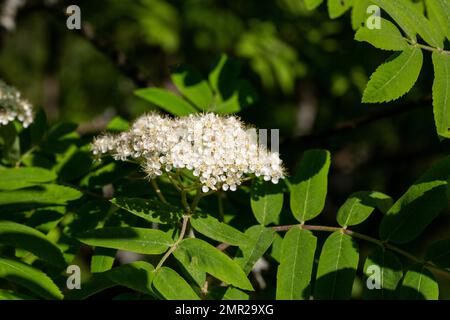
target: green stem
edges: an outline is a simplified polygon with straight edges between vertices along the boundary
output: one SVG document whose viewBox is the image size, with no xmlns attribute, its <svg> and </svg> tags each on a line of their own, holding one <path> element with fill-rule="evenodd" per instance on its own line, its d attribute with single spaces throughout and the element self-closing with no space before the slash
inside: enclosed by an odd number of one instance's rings
<svg viewBox="0 0 450 320">
<path fill-rule="evenodd" d="M 187 200 L 187 191 L 184 189 L 182 189 L 181 192 L 181 201 L 184 208 L 187 214 L 190 214 L 191 212 L 191 210 L 189 204 Z"/>
<path fill-rule="evenodd" d="M 190 208 L 190 212 L 195 212 L 195 210 L 197 207 L 199 202 L 204 195 L 203 196 L 202 192 L 200 188 L 198 188 L 195 197 L 192 202 Z"/>
<path fill-rule="evenodd" d="M 184 215 L 183 218 L 182 227 L 180 233 L 180 234 L 177 240 L 164 255 L 156 267 L 155 270 L 156 271 L 161 268 L 164 263 L 167 259 L 177 248 L 180 243 L 184 238 L 190 216 L 188 215 Z"/>
<path fill-rule="evenodd" d="M 450 55 L 450 51 L 445 50 L 441 48 L 436 48 L 418 43 L 416 41 L 406 38 L 404 38 L 411 46 L 423 49 L 423 50 L 427 50 L 427 51 L 439 53 L 439 54 Z"/>
<path fill-rule="evenodd" d="M 161 202 L 165 203 L 166 204 L 168 203 L 165 198 L 160 189 L 156 180 L 157 179 L 152 179 L 151 182 L 152 186 L 154 189 L 157 195 Z"/>
<path fill-rule="evenodd" d="M 450 279 L 450 271 L 444 268 L 442 268 L 428 261 L 421 260 L 408 252 L 391 244 L 381 240 L 344 228 L 327 226 L 313 225 L 295 224 L 297 225 L 288 225 L 271 227 L 274 231 L 287 231 L 293 227 L 299 227 L 306 230 L 315 231 L 332 232 L 339 231 L 350 236 L 375 244 L 381 247 L 397 253 L 414 262 L 422 265 L 429 269 L 438 273 Z"/>
<path fill-rule="evenodd" d="M 39 146 L 37 145 L 36 145 L 32 147 L 24 153 L 22 154 L 18 160 L 15 165 L 16 168 L 20 166 L 26 157 L 27 157 L 35 151 L 38 150 Z"/>
<path fill-rule="evenodd" d="M 169 180 L 172 184 L 177 190 L 178 191 L 180 192 L 182 189 L 177 183 L 172 176 L 171 172 L 170 174 L 169 172 L 168 177 Z"/>
</svg>

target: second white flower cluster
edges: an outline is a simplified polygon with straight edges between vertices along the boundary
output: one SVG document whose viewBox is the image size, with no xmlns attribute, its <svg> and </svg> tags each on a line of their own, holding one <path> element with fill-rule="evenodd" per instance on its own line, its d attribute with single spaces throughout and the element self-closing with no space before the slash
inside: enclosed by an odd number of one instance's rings
<svg viewBox="0 0 450 320">
<path fill-rule="evenodd" d="M 0 80 L 0 125 L 5 125 L 17 119 L 18 121 L 22 122 L 23 127 L 28 127 L 33 121 L 33 110 L 31 104 L 27 101 L 22 98 L 20 92 L 14 88 L 8 85 L 4 82 Z"/>
<path fill-rule="evenodd" d="M 233 116 L 221 116 L 211 113 L 187 116 L 173 119 L 154 113 L 140 117 L 136 120 L 129 131 L 114 135 L 106 134 L 96 138 L 93 143 L 92 148 L 93 154 L 99 156 L 110 153 L 116 160 L 134 159 L 139 161 L 150 179 L 154 178 L 172 170 L 184 168 L 192 171 L 194 176 L 198 176 L 203 192 L 220 189 L 234 191 L 242 182 L 246 175 L 252 174 L 263 177 L 265 181 L 276 183 L 285 176 L 281 160 L 278 153 L 270 153 L 265 146 L 258 145 L 255 129 L 246 128 L 240 120 Z"/>
</svg>

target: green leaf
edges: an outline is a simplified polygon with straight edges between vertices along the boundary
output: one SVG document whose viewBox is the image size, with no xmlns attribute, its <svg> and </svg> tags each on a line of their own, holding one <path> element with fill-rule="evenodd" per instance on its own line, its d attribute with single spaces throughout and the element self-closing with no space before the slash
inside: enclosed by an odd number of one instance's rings
<svg viewBox="0 0 450 320">
<path fill-rule="evenodd" d="M 432 57 L 434 68 L 435 77 L 433 85 L 433 104 L 434 116 L 438 135 L 444 138 L 450 138 L 450 56 L 433 52 Z"/>
<path fill-rule="evenodd" d="M 85 232 L 86 230 L 90 230 L 98 228 L 104 226 L 109 211 L 110 212 L 111 205 L 108 200 L 102 199 L 97 199 L 88 201 L 77 207 L 76 211 L 76 215 L 73 221 L 69 224 L 68 228 L 67 233 L 74 237 L 78 234 Z"/>
<path fill-rule="evenodd" d="M 208 293 L 210 298 L 214 300 L 249 300 L 249 295 L 246 293 L 236 288 L 229 286 L 231 287 L 215 287 L 209 288 Z"/>
<path fill-rule="evenodd" d="M 198 257 L 193 256 L 193 257 L 190 256 L 184 251 L 175 250 L 173 254 L 174 256 L 182 266 L 183 270 L 199 287 L 203 287 L 206 281 L 206 273 L 200 266 Z"/>
<path fill-rule="evenodd" d="M 393 201 L 392 197 L 389 196 L 383 193 L 375 191 L 371 191 L 370 193 L 370 197 L 373 202 L 374 207 L 376 207 L 381 213 L 386 214 L 392 206 L 394 202 Z"/>
<path fill-rule="evenodd" d="M 78 238 L 81 242 L 88 245 L 109 248 L 131 251 L 132 252 L 146 254 L 159 254 L 163 253 L 173 244 L 173 240 L 165 233 L 159 230 L 142 228 L 122 227 L 106 227 L 104 228 L 87 231 Z"/>
<path fill-rule="evenodd" d="M 351 13 L 351 17 L 352 29 L 357 30 L 365 24 L 366 18 L 368 14 L 367 13 L 367 9 L 370 4 L 369 0 L 356 0 L 358 1 L 353 1 L 353 8 Z"/>
<path fill-rule="evenodd" d="M 185 255 L 191 259 L 196 258 L 198 259 L 198 267 L 216 278 L 224 282 L 245 290 L 253 290 L 252 286 L 245 274 L 238 264 L 222 252 L 204 241 L 194 238 L 190 238 L 182 241 L 176 251 Z"/>
<path fill-rule="evenodd" d="M 403 280 L 402 285 L 399 291 L 399 295 L 400 299 L 415 300 L 437 300 L 439 296 L 439 289 L 438 284 L 434 278 L 431 272 L 424 267 L 419 265 L 417 265 L 407 272 Z"/>
<path fill-rule="evenodd" d="M 98 247 L 100 248 L 95 248 L 95 251 L 91 259 L 91 267 L 90 272 L 95 273 L 104 272 L 110 270 L 113 266 L 117 250 L 108 248 L 104 248 Z"/>
<path fill-rule="evenodd" d="M 277 279 L 276 298 L 280 300 L 298 300 L 309 299 L 310 293 L 310 285 L 317 240 L 315 236 L 309 231 L 294 227 L 287 232 L 282 243 L 282 251 L 281 262 L 278 268 Z"/>
<path fill-rule="evenodd" d="M 80 148 L 75 145 L 71 145 L 64 154 L 57 155 L 56 159 L 57 163 L 53 168 L 54 171 L 57 172 L 59 179 L 63 181 L 75 181 L 79 179 L 88 174 L 91 169 L 93 161 L 90 146 L 86 145 Z"/>
<path fill-rule="evenodd" d="M 13 222 L 5 221 L 0 221 L 0 244 L 4 244 L 16 248 L 24 249 L 53 265 L 60 267 L 65 266 L 65 262 L 62 253 L 58 247 L 47 239 L 45 235 L 33 228 Z"/>
<path fill-rule="evenodd" d="M 279 263 L 281 262 L 282 252 L 282 248 L 283 238 L 277 233 L 275 233 L 274 240 L 273 239 L 270 255 L 273 259 Z"/>
<path fill-rule="evenodd" d="M 283 205 L 283 199 L 284 197 L 280 185 L 273 184 L 269 182 L 267 182 L 260 178 L 254 180 L 252 184 L 251 195 L 251 207 L 255 217 L 259 223 L 263 225 L 267 225 L 271 223 L 278 223 L 279 218 Z"/>
<path fill-rule="evenodd" d="M 163 267 L 157 271 L 155 277 L 153 281 L 153 286 L 162 296 L 168 300 L 200 300 L 200 299 L 190 286 L 178 273 L 171 269 L 166 267 Z"/>
<path fill-rule="evenodd" d="M 234 260 L 240 265 L 246 274 L 250 273 L 253 267 L 259 258 L 261 258 L 271 245 L 274 239 L 276 233 L 272 229 L 264 227 L 260 225 L 250 227 L 245 233 L 250 240 L 246 244 L 239 247 L 239 250 Z"/>
<path fill-rule="evenodd" d="M 359 255 L 357 245 L 351 237 L 337 230 L 329 236 L 325 242 L 320 255 L 315 286 L 314 295 L 315 299 L 349 299 L 351 296 L 352 288 L 358 263 Z"/>
<path fill-rule="evenodd" d="M 0 278 L 16 283 L 26 288 L 35 294 L 45 299 L 62 299 L 63 296 L 59 289 L 47 275 L 41 271 L 23 263 L 8 259 L 0 258 Z"/>
<path fill-rule="evenodd" d="M 318 7 L 323 1 L 324 0 L 304 0 L 306 7 L 308 10 L 312 10 Z"/>
<path fill-rule="evenodd" d="M 37 299 L 14 291 L 12 290 L 8 290 L 0 289 L 0 301 L 7 300 L 37 300 Z"/>
<path fill-rule="evenodd" d="M 324 207 L 327 193 L 328 175 L 330 164 L 330 153 L 325 150 L 309 150 L 304 153 L 301 159 L 299 168 L 296 174 L 291 181 L 290 207 L 296 219 L 302 223 L 315 217 L 320 214 Z"/>
<path fill-rule="evenodd" d="M 248 80 L 242 79 L 236 79 L 233 83 L 233 91 L 232 95 L 224 100 L 223 96 L 219 96 L 216 100 L 216 103 L 208 110 L 216 113 L 223 114 L 236 113 L 248 106 L 254 104 L 258 100 L 258 96 L 254 88 Z"/>
<path fill-rule="evenodd" d="M 429 18 L 434 27 L 438 29 L 442 35 L 450 40 L 450 4 L 448 0 L 426 0 L 426 5 Z"/>
<path fill-rule="evenodd" d="M 444 268 L 450 268 L 450 239 L 445 239 L 447 240 L 442 240 L 434 243 L 429 246 L 427 250 L 426 257 L 426 261 L 431 261 L 437 265 Z"/>
<path fill-rule="evenodd" d="M 440 37 L 440 32 L 433 28 L 429 20 L 425 18 L 425 16 L 415 9 L 412 3 L 406 0 L 398 0 L 394 1 L 390 0 L 371 0 L 377 5 L 384 9 L 405 32 L 410 38 L 414 40 L 416 39 L 415 35 L 418 33 L 426 42 L 432 46 L 442 48 L 443 46 L 442 40 Z"/>
<path fill-rule="evenodd" d="M 238 78 L 241 68 L 240 62 L 230 58 L 225 54 L 221 54 L 221 55 L 217 60 L 213 68 L 208 77 L 210 85 L 216 93 L 217 93 L 225 100 L 233 94 L 234 88 L 233 84 Z"/>
<path fill-rule="evenodd" d="M 83 178 L 80 183 L 80 186 L 88 186 L 90 187 L 99 186 L 101 187 L 107 184 L 116 182 L 118 180 L 136 170 L 135 165 L 125 162 L 111 162 L 101 166 L 97 170 L 97 168 L 92 171 Z"/>
<path fill-rule="evenodd" d="M 34 186 L 43 183 L 47 182 L 54 181 L 57 177 L 55 173 L 46 169 L 35 167 L 22 167 L 24 168 L 0 169 L 0 190 L 14 190 Z"/>
<path fill-rule="evenodd" d="M 136 261 L 131 263 L 125 264 L 118 267 L 112 269 L 104 273 L 106 277 L 116 284 L 129 288 L 133 290 L 148 294 L 155 295 L 151 288 L 152 282 L 155 276 L 154 267 L 150 263 L 143 261 Z"/>
<path fill-rule="evenodd" d="M 119 116 L 115 116 L 108 124 L 106 130 L 112 132 L 121 132 L 129 130 L 130 126 L 130 123 L 126 120 Z"/>
<path fill-rule="evenodd" d="M 408 43 L 395 25 L 389 21 L 381 18 L 381 29 L 370 29 L 366 26 L 359 28 L 355 35 L 355 40 L 363 42 L 364 41 L 369 43 L 375 47 L 381 49 L 385 50 L 402 51 L 408 48 Z"/>
<path fill-rule="evenodd" d="M 178 222 L 182 218 L 183 211 L 179 208 L 170 204 L 165 204 L 158 200 L 154 199 L 148 199 L 148 200 L 137 198 L 133 198 L 119 197 L 111 200 L 112 203 L 121 208 L 129 212 L 150 222 L 154 222 L 162 224 L 173 224 Z"/>
<path fill-rule="evenodd" d="M 449 156 L 436 163 L 422 175 L 390 209 L 381 221 L 380 230 L 380 237 L 384 240 L 388 240 L 397 243 L 405 243 L 414 239 L 419 236 L 431 221 L 438 216 L 441 211 L 448 207 L 449 200 L 448 189 L 448 183 L 450 176 L 450 158 Z"/>
<path fill-rule="evenodd" d="M 352 4 L 353 4 L 353 0 L 328 0 L 327 5 L 328 5 L 328 9 L 329 17 L 332 19 L 334 19 L 341 16 L 342 15 L 351 8 Z"/>
<path fill-rule="evenodd" d="M 337 220 L 340 226 L 345 227 L 359 224 L 366 220 L 377 207 L 382 208 L 382 210 L 387 210 L 392 204 L 392 200 L 390 197 L 379 192 L 367 191 L 361 191 L 353 194 L 347 199 L 343 205 L 339 208 L 337 216 Z"/>
<path fill-rule="evenodd" d="M 35 207 L 40 205 L 59 204 L 63 205 L 70 201 L 78 199 L 82 196 L 82 193 L 75 189 L 63 186 L 51 184 L 46 184 L 28 188 L 16 190 L 0 192 L 0 205 L 14 205 L 19 204 L 22 206 L 26 206 Z"/>
<path fill-rule="evenodd" d="M 373 299 L 377 300 L 392 299 L 396 299 L 395 291 L 403 275 L 402 266 L 396 255 L 382 248 L 377 248 L 366 260 L 364 267 L 364 273 L 367 280 L 364 293 L 363 295 L 364 299 Z M 368 288 L 368 281 L 374 286 L 371 290 Z"/>
<path fill-rule="evenodd" d="M 171 78 L 173 82 L 182 95 L 190 101 L 200 110 L 208 110 L 211 104 L 213 99 L 213 95 L 207 81 L 203 79 L 203 78 L 198 71 L 190 67 L 186 66 L 183 66 L 178 68 L 171 73 Z"/>
<path fill-rule="evenodd" d="M 71 300 L 80 300 L 85 299 L 102 291 L 117 286 L 123 286 L 142 293 L 156 296 L 151 288 L 151 284 L 154 277 L 154 268 L 150 263 L 142 261 L 136 261 L 131 263 L 122 265 L 101 273 L 96 273 L 85 282 L 81 283 L 81 289 L 71 291 L 66 295 L 66 299 Z"/>
<path fill-rule="evenodd" d="M 246 79 L 239 79 L 240 68 L 240 64 L 238 61 L 231 59 L 226 55 L 222 54 L 215 64 L 215 65 L 209 75 L 209 83 L 215 94 L 213 104 L 209 111 L 224 114 L 231 113 L 235 113 L 248 106 L 255 103 L 258 98 L 258 96 L 252 85 Z"/>
<path fill-rule="evenodd" d="M 0 125 L 0 142 L 2 146 L 2 150 L 3 156 L 11 165 L 15 166 L 20 159 L 21 155 L 20 142 L 20 138 L 18 134 L 18 128 L 16 128 L 17 122 L 11 122 L 6 125 Z"/>
<path fill-rule="evenodd" d="M 102 291 L 116 286 L 116 284 L 108 278 L 102 273 L 98 273 L 93 275 L 89 280 L 81 284 L 81 289 L 77 290 L 72 290 L 65 294 L 65 300 L 83 300 L 88 298 Z"/>
<path fill-rule="evenodd" d="M 210 215 L 198 215 L 190 219 L 191 224 L 194 229 L 198 232 L 212 239 L 217 241 L 226 243 L 237 246 L 247 243 L 249 239 L 248 240 L 247 236 L 238 230 L 224 223 L 220 222 L 215 218 Z"/>
<path fill-rule="evenodd" d="M 379 66 L 375 72 L 371 76 L 363 95 L 362 102 L 365 103 L 369 103 L 388 102 L 397 99 L 405 94 L 413 87 L 417 80 L 422 67 L 423 59 L 423 55 L 421 50 L 417 48 L 407 48 L 402 53 L 393 55 L 389 61 Z"/>
<path fill-rule="evenodd" d="M 189 114 L 198 112 L 194 107 L 183 99 L 172 92 L 165 89 L 155 88 L 149 88 L 145 89 L 139 89 L 134 92 L 136 96 L 143 98 L 143 99 L 152 103 L 166 111 L 174 115 L 179 116 L 184 116 Z"/>
</svg>

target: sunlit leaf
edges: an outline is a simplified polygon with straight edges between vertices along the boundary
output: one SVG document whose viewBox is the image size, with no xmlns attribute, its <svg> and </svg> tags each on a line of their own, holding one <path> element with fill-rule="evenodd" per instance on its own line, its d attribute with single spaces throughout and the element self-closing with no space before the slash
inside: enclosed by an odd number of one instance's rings
<svg viewBox="0 0 450 320">
<path fill-rule="evenodd" d="M 52 280 L 43 272 L 33 267 L 10 259 L 0 258 L 0 278 L 8 280 L 26 288 L 40 297 L 46 299 L 62 299 L 63 297 L 62 293 Z"/>
<path fill-rule="evenodd" d="M 295 300 L 304 299 L 308 300 L 310 295 L 310 285 L 317 239 L 310 231 L 294 227 L 287 232 L 283 240 L 281 261 L 277 273 L 277 279 L 276 298 L 282 300 Z"/>
<path fill-rule="evenodd" d="M 314 297 L 317 299 L 349 299 L 351 296 L 352 289 L 359 258 L 359 251 L 357 245 L 351 237 L 337 230 L 328 237 L 324 244 L 320 255 L 314 291 Z"/>
<path fill-rule="evenodd" d="M 248 237 L 244 234 L 238 230 L 224 223 L 220 222 L 215 218 L 210 215 L 199 215 L 194 217 L 190 220 L 192 227 L 198 232 L 210 238 L 221 242 L 226 243 L 237 246 L 243 245 L 249 241 Z"/>
<path fill-rule="evenodd" d="M 199 300 L 198 296 L 193 290 L 187 282 L 177 273 L 173 270 L 167 267 L 163 267 L 157 271 L 155 277 L 153 281 L 153 287 L 165 298 L 169 300 Z"/>
<path fill-rule="evenodd" d="M 182 241 L 177 248 L 178 254 L 183 254 L 191 259 L 196 258 L 198 262 L 198 267 L 218 279 L 224 282 L 245 290 L 253 290 L 253 288 L 246 276 L 244 272 L 235 261 L 234 261 L 225 254 L 219 250 L 202 240 L 194 238 L 190 238 Z"/>
<path fill-rule="evenodd" d="M 184 116 L 189 114 L 199 112 L 195 108 L 181 97 L 178 96 L 172 92 L 165 89 L 155 88 L 148 88 L 146 89 L 139 89 L 135 91 L 135 95 L 142 98 L 147 101 L 152 103 L 164 110 L 174 115 L 179 116 Z"/>
<path fill-rule="evenodd" d="M 304 153 L 300 161 L 300 165 L 295 176 L 291 179 L 290 196 L 290 204 L 293 214 L 298 221 L 303 222 L 310 220 L 320 214 L 324 207 L 327 192 L 328 178 L 328 173 L 330 165 L 330 153 L 325 150 L 309 150 Z"/>
<path fill-rule="evenodd" d="M 234 260 L 240 265 L 246 274 L 250 273 L 257 260 L 263 256 L 270 246 L 275 237 L 275 233 L 272 229 L 257 225 L 258 226 L 253 226 L 246 230 L 245 234 L 247 235 L 250 240 L 246 244 L 239 247 L 239 250 Z"/>
<path fill-rule="evenodd" d="M 159 230 L 142 228 L 122 227 L 106 227 L 104 228 L 88 231 L 78 237 L 80 241 L 88 245 L 116 249 L 125 250 L 137 253 L 148 254 L 160 254 L 164 252 L 173 244 L 173 240 L 165 233 Z"/>
<path fill-rule="evenodd" d="M 150 222 L 154 222 L 164 224 L 172 224 L 178 222 L 182 216 L 183 210 L 177 207 L 170 204 L 167 204 L 155 199 L 147 199 L 133 198 L 119 197 L 111 200 L 112 203 L 121 208 L 129 212 Z"/>
<path fill-rule="evenodd" d="M 444 209 L 448 207 L 449 201 L 448 183 L 450 175 L 450 157 L 446 157 L 436 163 L 424 173 L 420 179 L 413 184 L 399 200 L 392 206 L 384 217 L 381 222 L 379 233 L 382 239 L 398 243 L 405 243 L 410 241 L 419 236 L 432 220 Z"/>
<path fill-rule="evenodd" d="M 355 40 L 360 41 L 364 41 L 369 43 L 375 47 L 381 49 L 387 50 L 402 51 L 408 48 L 408 43 L 395 25 L 389 21 L 381 18 L 381 29 L 373 28 L 375 29 L 370 29 L 366 26 L 359 28 L 355 35 Z"/>
<path fill-rule="evenodd" d="M 252 186 L 251 195 L 251 207 L 254 214 L 258 222 L 263 225 L 267 225 L 271 223 L 277 223 L 283 206 L 283 199 L 284 197 L 280 186 L 267 182 L 262 179 L 254 179 Z"/>
<path fill-rule="evenodd" d="M 437 300 L 439 296 L 439 289 L 438 284 L 434 278 L 431 272 L 426 269 L 425 267 L 416 265 L 416 266 L 407 272 L 403 280 L 401 288 L 399 290 L 399 295 L 400 299 L 415 300 Z"/>
<path fill-rule="evenodd" d="M 432 57 L 434 68 L 434 72 L 435 76 L 433 86 L 433 106 L 435 122 L 438 134 L 440 136 L 444 138 L 450 138 L 450 55 L 447 55 L 433 52 Z"/>
<path fill-rule="evenodd" d="M 388 102 L 397 99 L 405 94 L 413 87 L 417 80 L 422 67 L 423 59 L 423 55 L 421 49 L 417 48 L 408 48 L 398 55 L 396 54 L 387 62 L 378 67 L 376 71 L 371 76 L 363 95 L 362 102 L 365 103 L 375 103 Z"/>
<path fill-rule="evenodd" d="M 384 249 L 378 248 L 366 259 L 364 266 L 364 273 L 367 278 L 364 293 L 364 299 L 395 299 L 396 295 L 395 291 L 403 275 L 402 266 L 395 254 Z M 372 286 L 373 287 L 369 288 L 369 281 Z"/>
<path fill-rule="evenodd" d="M 62 254 L 59 248 L 53 243 L 42 233 L 37 230 L 25 225 L 7 221 L 0 221 L 0 244 L 6 245 L 27 250 L 35 255 L 53 265 L 60 267 L 66 265 Z"/>
<path fill-rule="evenodd" d="M 0 170 L 0 190 L 13 190 L 37 185 L 48 182 L 54 181 L 56 178 L 56 174 L 53 172 L 46 169 L 35 167 L 21 167 L 23 168 L 3 169 Z"/>
<path fill-rule="evenodd" d="M 381 208 L 381 212 L 386 212 L 392 205 L 392 200 L 390 197 L 379 192 L 369 191 L 360 191 L 351 195 L 339 209 L 337 215 L 337 220 L 340 225 L 344 227 L 360 224 L 368 218 L 375 208 Z"/>
<path fill-rule="evenodd" d="M 207 81 L 194 69 L 185 65 L 174 70 L 171 74 L 171 78 L 173 82 L 179 91 L 200 110 L 207 110 L 211 105 L 213 99 L 213 95 Z"/>
</svg>

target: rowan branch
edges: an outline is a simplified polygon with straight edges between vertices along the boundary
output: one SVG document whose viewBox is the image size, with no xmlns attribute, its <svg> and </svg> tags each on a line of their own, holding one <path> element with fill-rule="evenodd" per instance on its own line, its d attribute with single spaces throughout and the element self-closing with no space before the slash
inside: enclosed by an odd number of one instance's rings
<svg viewBox="0 0 450 320">
<path fill-rule="evenodd" d="M 414 262 L 422 265 L 431 271 L 434 271 L 450 279 L 450 270 L 441 267 L 436 265 L 429 261 L 426 261 L 416 257 L 408 252 L 398 247 L 387 242 L 350 230 L 346 228 L 316 225 L 311 225 L 297 224 L 296 225 L 292 225 L 276 226 L 271 228 L 275 231 L 287 231 L 294 227 L 298 227 L 305 230 L 315 231 L 332 232 L 339 231 L 352 237 L 355 238 L 366 241 L 379 246 L 385 249 L 395 252 L 400 255 Z"/>
</svg>

